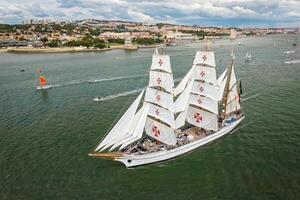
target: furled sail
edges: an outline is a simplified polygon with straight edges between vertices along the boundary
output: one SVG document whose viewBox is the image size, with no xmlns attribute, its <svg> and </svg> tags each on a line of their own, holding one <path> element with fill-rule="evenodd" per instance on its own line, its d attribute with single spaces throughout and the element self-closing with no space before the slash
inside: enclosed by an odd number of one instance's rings
<svg viewBox="0 0 300 200">
<path fill-rule="evenodd" d="M 137 109 L 143 95 L 144 91 L 144 89 L 139 95 L 121 118 L 111 130 L 108 134 L 103 140 L 96 148 L 95 151 L 97 151 L 101 149 L 101 148 L 105 146 L 108 147 L 114 144 L 116 140 L 123 137 L 127 135 L 130 127 L 132 123 Z"/>
</svg>

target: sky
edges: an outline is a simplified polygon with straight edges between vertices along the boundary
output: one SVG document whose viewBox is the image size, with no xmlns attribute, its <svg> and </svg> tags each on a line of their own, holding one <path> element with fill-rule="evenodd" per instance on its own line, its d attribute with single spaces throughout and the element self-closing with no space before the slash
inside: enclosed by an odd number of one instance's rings
<svg viewBox="0 0 300 200">
<path fill-rule="evenodd" d="M 118 20 L 152 23 L 167 23 L 189 25 L 214 26 L 257 27 L 300 27 L 300 0 L 151 0 L 145 0 L 141 1 L 135 0 L 0 0 L 0 23 L 17 24 L 21 23 L 25 20 L 32 19 L 78 20 L 83 19 Z"/>
</svg>

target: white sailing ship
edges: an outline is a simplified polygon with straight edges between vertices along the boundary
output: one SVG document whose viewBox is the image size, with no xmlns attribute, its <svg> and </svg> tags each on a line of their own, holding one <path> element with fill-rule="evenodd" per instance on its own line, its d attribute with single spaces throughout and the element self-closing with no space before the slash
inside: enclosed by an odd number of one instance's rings
<svg viewBox="0 0 300 200">
<path fill-rule="evenodd" d="M 120 161 L 128 167 L 132 167 L 159 162 L 179 156 L 213 141 L 225 135 L 233 130 L 244 118 L 240 103 L 240 82 L 236 80 L 233 61 L 217 80 L 216 75 L 216 67 L 214 53 L 213 51 L 197 51 L 192 67 L 175 89 L 173 79 L 169 56 L 164 54 L 157 48 L 152 58 L 148 87 L 140 93 L 132 104 L 106 136 L 96 147 L 93 153 L 90 153 L 89 156 Z"/>
</svg>

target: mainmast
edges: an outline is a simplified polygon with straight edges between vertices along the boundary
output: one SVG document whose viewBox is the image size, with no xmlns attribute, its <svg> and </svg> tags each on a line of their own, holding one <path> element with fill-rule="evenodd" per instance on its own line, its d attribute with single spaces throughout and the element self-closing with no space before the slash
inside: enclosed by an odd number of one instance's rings
<svg viewBox="0 0 300 200">
<path fill-rule="evenodd" d="M 214 52 L 209 50 L 207 45 L 205 51 L 197 51 L 191 70 L 187 74 L 181 82 L 177 87 L 174 92 L 175 95 L 181 93 L 175 103 L 176 108 L 177 108 L 176 112 L 180 112 L 176 120 L 176 127 L 180 127 L 184 124 L 184 120 L 193 125 L 210 130 L 218 130 L 218 122 L 217 118 L 218 112 L 218 99 L 219 99 L 217 82 L 216 77 L 216 68 Z M 185 107 L 181 106 L 185 103 Z"/>
</svg>

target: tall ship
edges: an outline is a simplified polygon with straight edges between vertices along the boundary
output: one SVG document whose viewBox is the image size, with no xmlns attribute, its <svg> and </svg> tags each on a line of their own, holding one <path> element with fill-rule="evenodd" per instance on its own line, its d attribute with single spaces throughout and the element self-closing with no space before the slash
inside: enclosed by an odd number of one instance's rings
<svg viewBox="0 0 300 200">
<path fill-rule="evenodd" d="M 175 89 L 169 55 L 164 54 L 162 49 L 156 49 L 152 58 L 152 62 L 149 74 L 149 84 L 139 95 L 115 125 L 100 142 L 89 156 L 122 162 L 127 167 L 132 167 L 164 161 L 179 156 L 196 149 L 213 141 L 231 132 L 244 118 L 244 114 L 240 103 L 241 83 L 236 78 L 234 64 L 234 55 L 231 63 L 217 80 L 216 67 L 214 52 L 210 50 L 201 51 L 197 51 L 191 68 Z"/>
</svg>

